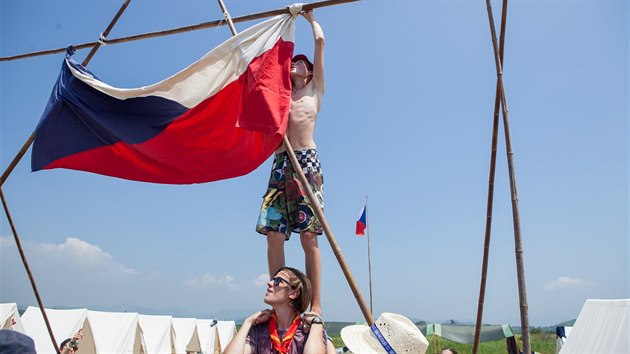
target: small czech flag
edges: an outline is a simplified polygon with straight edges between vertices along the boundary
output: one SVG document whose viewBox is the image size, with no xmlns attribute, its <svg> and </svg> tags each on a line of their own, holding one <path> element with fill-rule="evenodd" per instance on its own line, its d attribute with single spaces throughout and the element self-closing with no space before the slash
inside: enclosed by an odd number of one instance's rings
<svg viewBox="0 0 630 354">
<path fill-rule="evenodd" d="M 367 206 L 364 206 L 362 210 L 359 218 L 356 223 L 356 234 L 357 236 L 361 236 L 365 235 L 365 231 L 367 227 L 366 212 L 367 214 Z"/>
</svg>

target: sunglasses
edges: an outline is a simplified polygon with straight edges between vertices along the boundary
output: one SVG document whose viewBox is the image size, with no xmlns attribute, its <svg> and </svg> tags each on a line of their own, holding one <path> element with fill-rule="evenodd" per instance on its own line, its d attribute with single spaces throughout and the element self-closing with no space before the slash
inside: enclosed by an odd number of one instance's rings
<svg viewBox="0 0 630 354">
<path fill-rule="evenodd" d="M 273 281 L 274 286 L 279 286 L 280 283 L 284 283 L 286 284 L 293 289 L 295 289 L 295 286 L 293 286 L 286 280 L 280 277 L 275 277 L 270 280 Z"/>
</svg>

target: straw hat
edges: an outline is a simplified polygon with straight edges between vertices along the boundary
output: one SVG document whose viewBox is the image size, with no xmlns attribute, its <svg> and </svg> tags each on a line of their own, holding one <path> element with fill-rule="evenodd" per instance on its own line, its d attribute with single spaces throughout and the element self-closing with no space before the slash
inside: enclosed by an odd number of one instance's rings
<svg viewBox="0 0 630 354">
<path fill-rule="evenodd" d="M 386 341 L 397 354 L 406 353 L 424 354 L 429 345 L 426 339 L 415 324 L 404 316 L 391 313 L 383 313 L 374 323 Z M 341 330 L 341 336 L 344 343 L 353 353 L 359 354 L 384 353 L 389 353 L 381 343 L 372 329 L 366 325 L 353 325 L 345 327 Z"/>
</svg>

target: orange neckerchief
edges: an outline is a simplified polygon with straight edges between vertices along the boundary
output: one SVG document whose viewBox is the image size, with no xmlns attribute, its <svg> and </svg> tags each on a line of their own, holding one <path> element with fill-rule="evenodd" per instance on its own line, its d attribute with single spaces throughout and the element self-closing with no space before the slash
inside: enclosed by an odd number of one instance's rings
<svg viewBox="0 0 630 354">
<path fill-rule="evenodd" d="M 269 333 L 273 348 L 279 352 L 277 353 L 286 354 L 289 352 L 289 348 L 293 338 L 301 322 L 301 317 L 298 315 L 296 316 L 281 342 L 278 336 L 278 332 L 277 321 L 276 316 L 274 311 L 271 315 L 269 321 Z"/>
</svg>

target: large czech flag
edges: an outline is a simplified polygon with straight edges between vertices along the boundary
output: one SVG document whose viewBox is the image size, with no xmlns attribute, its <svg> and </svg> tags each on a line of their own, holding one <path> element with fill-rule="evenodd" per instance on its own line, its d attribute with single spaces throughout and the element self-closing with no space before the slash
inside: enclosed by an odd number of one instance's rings
<svg viewBox="0 0 630 354">
<path fill-rule="evenodd" d="M 101 81 L 69 56 L 65 59 L 57 82 L 38 126 L 32 154 L 32 170 L 63 168 L 85 171 L 137 181 L 172 184 L 202 183 L 240 176 L 253 171 L 271 155 L 281 142 L 287 126 L 291 95 L 289 70 L 294 46 L 295 17 L 287 14 L 275 17 L 252 27 L 231 38 L 182 71 L 156 84 L 140 88 L 126 89 L 115 88 Z"/>
</svg>

